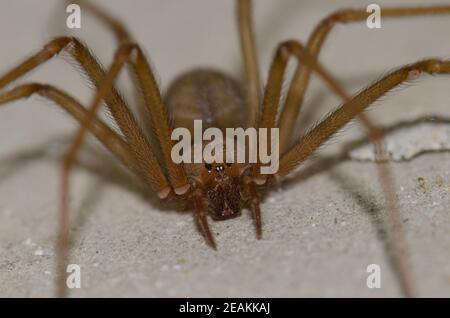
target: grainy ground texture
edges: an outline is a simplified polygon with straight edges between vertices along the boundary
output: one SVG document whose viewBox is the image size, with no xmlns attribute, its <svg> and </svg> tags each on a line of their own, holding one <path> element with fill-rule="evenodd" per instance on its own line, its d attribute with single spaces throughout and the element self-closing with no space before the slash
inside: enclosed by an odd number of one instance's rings
<svg viewBox="0 0 450 318">
<path fill-rule="evenodd" d="M 234 220 L 210 223 L 218 241 L 218 252 L 208 248 L 195 226 L 192 214 L 165 207 L 146 197 L 100 146 L 86 147 L 72 176 L 71 207 L 71 232 L 73 240 L 70 261 L 82 267 L 82 288 L 71 291 L 70 296 L 151 296 L 200 296 L 249 297 L 344 296 L 393 297 L 402 296 L 396 273 L 390 264 L 379 211 L 383 205 L 376 167 L 366 149 L 310 170 L 324 157 L 338 158 L 338 150 L 349 151 L 351 141 L 360 139 L 361 129 L 356 124 L 337 137 L 309 163 L 305 165 L 295 181 L 283 183 L 268 194 L 263 203 L 264 237 L 258 242 L 248 210 Z M 0 296 L 52 296 L 54 277 L 54 241 L 56 228 L 60 158 L 77 126 L 68 116 L 42 99 L 34 97 L 0 108 Z M 450 118 L 450 77 L 424 75 L 419 81 L 389 94 L 369 112 L 381 125 L 399 131 L 398 123 L 410 123 L 407 134 L 394 134 L 390 142 L 397 195 L 410 256 L 411 273 L 419 296 L 450 296 L 450 155 L 434 144 L 431 151 L 406 161 L 397 151 L 406 137 L 409 149 L 419 152 L 436 138 L 442 138 L 442 148 L 446 147 L 449 138 L 422 127 L 421 120 L 432 116 L 443 117 L 436 131 L 449 131 L 445 118 Z M 151 58 L 164 89 L 178 73 L 199 65 L 223 69 L 238 77 L 241 65 L 232 1 L 110 1 L 99 2 L 126 22 Z M 450 58 L 450 16 L 396 20 L 382 19 L 382 29 L 369 30 L 364 23 L 341 24 L 332 33 L 321 56 L 322 61 L 353 94 L 394 67 L 428 57 Z M 83 39 L 106 65 L 110 63 L 115 47 L 113 36 L 91 17 L 82 15 L 82 29 L 70 32 L 65 27 L 66 9 L 56 0 L 0 1 L 0 71 L 4 71 L 39 48 L 52 37 L 59 34 L 73 34 Z M 255 6 L 255 25 L 263 74 L 265 79 L 275 45 L 281 40 L 295 38 L 305 41 L 319 19 L 336 10 L 349 7 L 363 8 L 369 3 L 364 1 L 286 0 L 282 1 L 258 0 Z M 55 59 L 27 77 L 26 81 L 52 83 L 66 89 L 86 103 L 93 96 L 86 84 L 67 62 Z M 304 129 L 340 103 L 315 77 L 308 93 L 299 126 Z M 369 289 L 366 285 L 368 264 L 378 264 L 381 268 L 381 289 Z M 420 4 L 424 1 L 380 1 L 381 6 Z M 129 92 L 129 85 L 123 82 L 123 92 Z M 420 141 L 415 145 L 411 135 Z"/>
</svg>

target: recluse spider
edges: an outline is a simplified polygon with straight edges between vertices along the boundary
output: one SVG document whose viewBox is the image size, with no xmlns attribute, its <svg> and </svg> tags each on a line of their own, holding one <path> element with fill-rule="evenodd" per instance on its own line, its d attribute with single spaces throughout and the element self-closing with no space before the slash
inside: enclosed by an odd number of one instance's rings
<svg viewBox="0 0 450 318">
<path fill-rule="evenodd" d="M 90 132 L 139 179 L 161 199 L 192 201 L 199 228 L 209 246 L 216 250 L 216 243 L 208 224 L 208 216 L 218 219 L 227 219 L 239 215 L 243 207 L 249 207 L 254 221 L 257 238 L 262 237 L 262 221 L 260 208 L 259 189 L 292 172 L 334 134 L 356 117 L 363 123 L 376 147 L 379 172 L 392 227 L 390 239 L 398 244 L 397 249 L 402 250 L 402 236 L 397 215 L 397 207 L 388 164 L 384 161 L 383 134 L 363 112 L 383 95 L 403 83 L 418 78 L 421 73 L 440 74 L 450 73 L 450 61 L 435 59 L 426 59 L 396 69 L 354 96 L 350 96 L 337 81 L 317 60 L 322 44 L 336 24 L 365 20 L 368 16 L 367 9 L 338 11 L 323 19 L 316 27 L 305 45 L 296 40 L 287 40 L 278 45 L 270 68 L 267 82 L 262 90 L 256 46 L 252 28 L 250 0 L 237 0 L 236 4 L 238 25 L 244 68 L 243 85 L 224 73 L 208 69 L 198 69 L 185 73 L 177 78 L 163 97 L 156 83 L 153 71 L 140 46 L 120 22 L 98 7 L 88 1 L 74 1 L 109 27 L 115 35 L 119 44 L 112 63 L 106 71 L 82 42 L 75 37 L 58 37 L 49 42 L 39 51 L 0 77 L 0 89 L 4 89 L 35 68 L 43 64 L 63 51 L 71 55 L 96 87 L 95 97 L 87 109 L 74 98 L 56 87 L 39 83 L 22 84 L 0 94 L 0 105 L 36 94 L 48 99 L 60 106 L 82 125 L 63 160 L 61 175 L 61 193 L 58 236 L 56 241 L 57 261 L 57 296 L 66 296 L 65 276 L 68 260 L 69 238 L 68 209 L 69 175 L 86 134 Z M 234 127 L 280 128 L 280 152 L 279 171 L 273 175 L 260 174 L 260 163 L 242 166 L 236 163 L 175 164 L 170 155 L 175 142 L 170 137 L 175 127 L 191 127 L 194 119 L 201 119 L 211 127 L 225 128 Z M 315 72 L 344 103 L 296 141 L 290 140 L 312 72 Z M 129 65 L 144 100 L 148 117 L 158 143 L 158 149 L 153 149 L 127 104 L 113 84 L 125 65 Z M 399 17 L 450 14 L 450 6 L 429 6 L 420 7 L 383 8 L 383 17 Z M 284 105 L 279 105 L 287 63 L 292 58 L 299 61 L 288 89 Z M 116 132 L 96 114 L 104 101 L 121 133 Z M 403 258 L 398 257 L 402 286 L 406 296 L 413 296 L 413 289 L 409 282 Z M 163 159 L 158 161 L 158 153 Z"/>
</svg>

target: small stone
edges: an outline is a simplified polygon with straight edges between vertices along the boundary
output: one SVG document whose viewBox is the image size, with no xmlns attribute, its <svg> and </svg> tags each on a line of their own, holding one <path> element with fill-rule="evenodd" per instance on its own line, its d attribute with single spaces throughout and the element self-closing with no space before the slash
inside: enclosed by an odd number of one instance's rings
<svg viewBox="0 0 450 318">
<path fill-rule="evenodd" d="M 43 256 L 44 254 L 43 250 L 39 247 L 35 250 L 34 255 L 37 256 Z"/>
<path fill-rule="evenodd" d="M 400 128 L 386 134 L 384 139 L 385 143 L 385 149 L 389 159 L 393 161 L 402 161 L 409 160 L 418 155 L 424 152 L 450 150 L 450 125 L 446 123 L 440 123 L 425 121 L 411 127 Z M 350 159 L 366 161 L 375 161 L 374 145 L 368 142 L 361 146 L 349 152 Z"/>
</svg>

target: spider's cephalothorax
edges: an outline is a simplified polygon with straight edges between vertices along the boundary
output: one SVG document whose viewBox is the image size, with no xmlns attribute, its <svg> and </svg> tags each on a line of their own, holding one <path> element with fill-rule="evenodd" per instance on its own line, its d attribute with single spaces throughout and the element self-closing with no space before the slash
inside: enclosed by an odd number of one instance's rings
<svg viewBox="0 0 450 318">
<path fill-rule="evenodd" d="M 172 115 L 173 127 L 186 127 L 194 134 L 192 123 L 196 120 L 201 120 L 203 124 L 203 130 L 212 127 L 221 129 L 224 134 L 226 128 L 237 128 L 242 126 L 245 113 L 245 108 L 242 103 L 242 96 L 238 84 L 230 77 L 220 72 L 213 70 L 202 69 L 192 71 L 178 77 L 170 87 L 166 97 L 166 104 Z M 218 221 L 234 217 L 240 214 L 242 203 L 242 180 L 243 172 L 242 165 L 227 163 L 202 163 L 186 165 L 186 169 L 191 180 L 196 186 L 201 188 L 207 200 L 207 206 L 211 216 Z"/>
<path fill-rule="evenodd" d="M 207 186 L 207 192 L 206 192 L 209 203 L 210 213 L 213 218 L 219 220 L 228 219 L 239 215 L 241 208 L 241 189 L 239 177 L 233 176 L 232 168 L 232 164 L 216 164 L 218 165 L 205 164 L 205 167 L 212 176 Z"/>
</svg>

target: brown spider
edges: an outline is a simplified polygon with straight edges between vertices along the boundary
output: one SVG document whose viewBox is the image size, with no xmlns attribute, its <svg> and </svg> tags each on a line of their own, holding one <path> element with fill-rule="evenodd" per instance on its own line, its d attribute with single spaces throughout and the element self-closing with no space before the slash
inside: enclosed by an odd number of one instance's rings
<svg viewBox="0 0 450 318">
<path fill-rule="evenodd" d="M 258 187 L 266 186 L 271 179 L 284 177 L 294 170 L 319 147 L 345 125 L 357 116 L 367 127 L 372 140 L 377 144 L 379 162 L 383 158 L 382 134 L 362 112 L 380 97 L 403 82 L 416 78 L 423 72 L 437 74 L 450 72 L 450 62 L 434 59 L 423 60 L 400 68 L 387 75 L 355 96 L 351 98 L 340 85 L 316 60 L 324 41 L 335 24 L 365 20 L 368 15 L 365 9 L 339 11 L 322 20 L 312 34 L 306 46 L 295 40 L 284 41 L 277 47 L 263 95 L 261 90 L 259 68 L 252 29 L 250 0 L 239 0 L 237 4 L 239 31 L 245 69 L 244 90 L 235 80 L 220 72 L 206 69 L 192 71 L 180 76 L 171 86 L 164 100 L 155 81 L 152 70 L 140 47 L 122 24 L 99 8 L 87 2 L 79 1 L 83 9 L 88 10 L 113 30 L 119 43 L 112 65 L 105 71 L 90 52 L 77 38 L 59 37 L 46 44 L 43 49 L 20 64 L 0 78 L 0 90 L 64 50 L 69 53 L 80 65 L 97 88 L 96 95 L 89 108 L 85 108 L 70 95 L 52 86 L 35 83 L 21 85 L 0 95 L 0 104 L 37 94 L 49 99 L 63 108 L 80 123 L 81 127 L 63 161 L 59 229 L 57 244 L 58 262 L 58 296 L 65 295 L 65 272 L 68 250 L 68 202 L 69 174 L 86 133 L 91 132 L 128 168 L 161 199 L 168 198 L 193 202 L 199 227 L 209 246 L 217 248 L 207 222 L 208 211 L 214 219 L 226 219 L 239 215 L 242 207 L 249 204 L 254 219 L 257 237 L 263 235 L 258 193 Z M 236 164 L 207 163 L 195 164 L 175 164 L 170 156 L 174 141 L 170 138 L 174 127 L 191 127 L 194 119 L 202 119 L 211 127 L 239 127 L 280 128 L 280 146 L 282 153 L 278 172 L 274 175 L 262 175 L 259 171 L 260 163 L 243 166 Z M 315 71 L 343 100 L 343 104 L 293 144 L 290 140 L 309 80 L 311 71 Z M 130 65 L 145 101 L 147 111 L 159 146 L 159 150 L 153 149 L 126 103 L 114 87 L 115 80 L 125 64 Z M 383 17 L 389 17 L 446 14 L 450 13 L 450 6 L 429 6 L 414 8 L 383 8 Z M 284 74 L 290 57 L 298 59 L 299 63 L 291 83 L 278 122 L 277 115 Z M 394 224 L 396 206 L 387 165 L 380 165 L 380 174 L 389 210 Z M 120 130 L 120 136 L 95 114 L 104 100 Z M 409 284 L 403 279 L 407 293 L 411 294 Z M 157 160 L 157 154 L 160 150 L 163 163 Z M 401 241 L 399 234 L 391 239 Z"/>
</svg>

